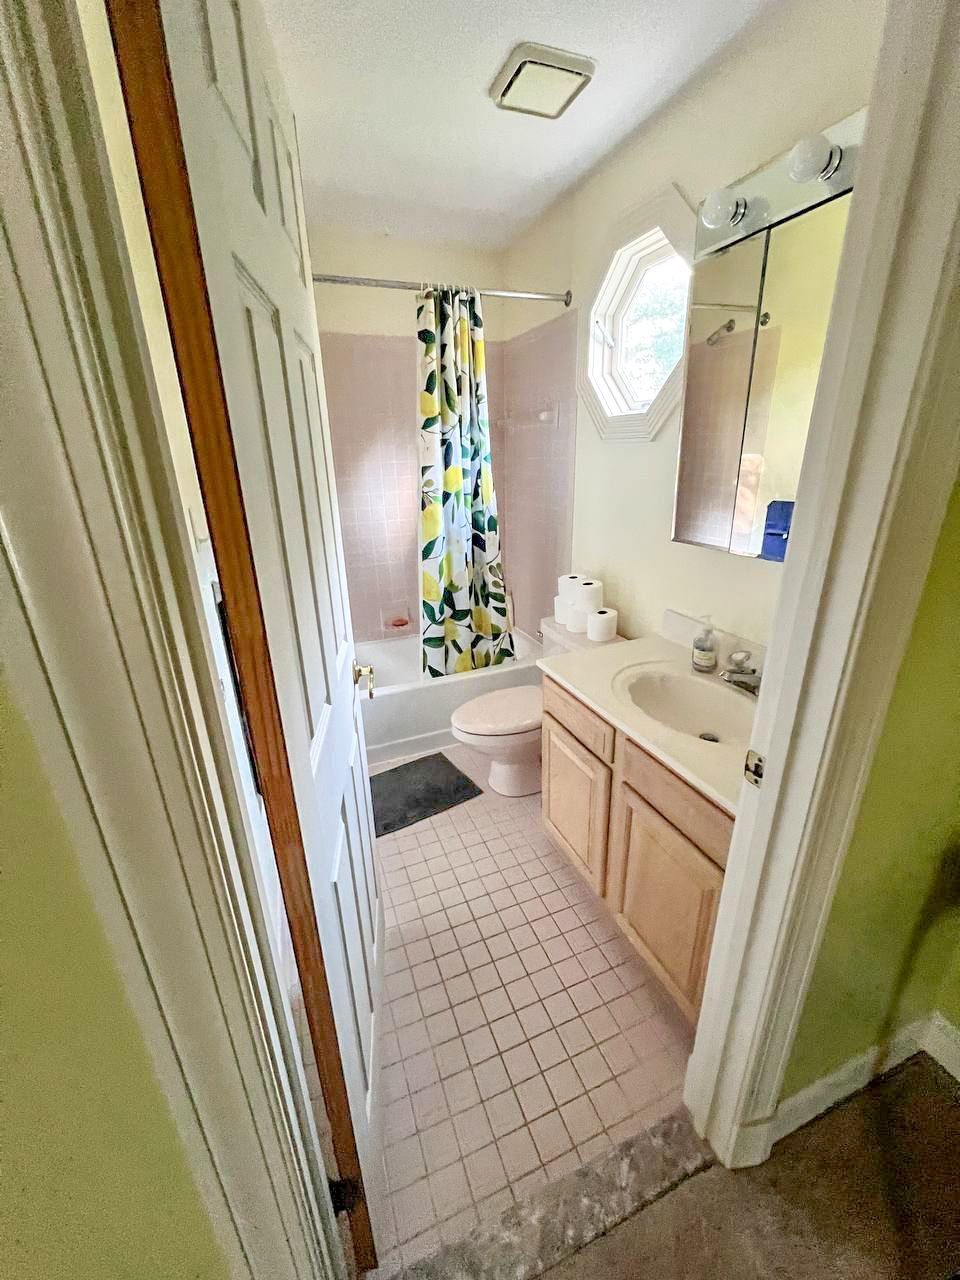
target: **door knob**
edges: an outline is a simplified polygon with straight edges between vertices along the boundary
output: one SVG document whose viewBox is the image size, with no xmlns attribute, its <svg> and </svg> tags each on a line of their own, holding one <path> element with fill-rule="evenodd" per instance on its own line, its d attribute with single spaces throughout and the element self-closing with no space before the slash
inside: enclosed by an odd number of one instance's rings
<svg viewBox="0 0 960 1280">
<path fill-rule="evenodd" d="M 367 681 L 367 688 L 368 698 L 373 698 L 374 694 L 374 685 L 375 675 L 373 665 L 359 665 L 354 659 L 353 664 L 353 676 L 354 684 L 358 685 L 361 679 L 365 677 Z"/>
</svg>

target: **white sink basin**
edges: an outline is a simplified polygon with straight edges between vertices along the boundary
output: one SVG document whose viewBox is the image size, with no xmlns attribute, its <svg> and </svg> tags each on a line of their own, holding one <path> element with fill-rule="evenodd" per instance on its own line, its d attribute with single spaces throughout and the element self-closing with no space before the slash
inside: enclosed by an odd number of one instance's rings
<svg viewBox="0 0 960 1280">
<path fill-rule="evenodd" d="M 696 738 L 712 735 L 721 743 L 747 747 L 753 723 L 754 703 L 745 695 L 707 678 L 664 671 L 642 666 L 632 666 L 622 670 L 613 679 L 613 690 L 616 696 L 667 727 Z"/>
</svg>

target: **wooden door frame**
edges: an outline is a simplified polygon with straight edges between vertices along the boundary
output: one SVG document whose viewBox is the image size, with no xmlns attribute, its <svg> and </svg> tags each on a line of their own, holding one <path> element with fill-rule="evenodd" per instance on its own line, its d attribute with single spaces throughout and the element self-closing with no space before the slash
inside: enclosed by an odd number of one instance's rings
<svg viewBox="0 0 960 1280">
<path fill-rule="evenodd" d="M 956 40 L 956 0 L 898 0 L 888 11 L 803 468 L 795 520 L 751 744 L 767 759 L 762 787 L 744 786 L 731 845 L 698 1031 L 683 1094 L 697 1126 L 726 1165 L 751 1165 L 767 1158 L 773 1141 L 813 1116 L 781 1097 L 784 1076 L 843 863 L 960 460 L 960 57 Z M 824 1087 L 817 1095 L 824 1107 L 844 1096 Z M 853 1071 L 840 1074 L 851 1090 L 863 1083 Z"/>
<path fill-rule="evenodd" d="M 11 287 L 4 296 L 5 336 L 17 332 L 7 373 L 30 412 L 5 423 L 5 435 L 20 462 L 0 482 L 0 591 L 4 662 L 13 692 L 35 739 L 77 859 L 231 1277 L 244 1280 L 338 1279 L 347 1269 L 320 1166 L 304 1080 L 279 1008 L 245 832 L 197 588 L 189 536 L 179 499 L 121 208 L 123 194 L 107 140 L 124 111 L 101 111 L 104 64 L 115 75 L 105 13 L 95 0 L 0 0 L 0 99 L 6 145 L 0 151 L 0 248 Z"/>
<path fill-rule="evenodd" d="M 221 588 L 260 787 L 276 858 L 297 968 L 356 1260 L 361 1271 L 377 1266 L 377 1260 L 322 951 L 243 501 L 160 10 L 156 0 L 105 0 L 146 214 Z"/>
</svg>

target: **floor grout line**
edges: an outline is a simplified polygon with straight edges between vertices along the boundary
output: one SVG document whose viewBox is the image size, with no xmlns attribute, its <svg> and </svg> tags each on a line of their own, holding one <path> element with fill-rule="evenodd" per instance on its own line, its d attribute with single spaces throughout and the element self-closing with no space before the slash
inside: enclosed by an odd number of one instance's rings
<svg viewBox="0 0 960 1280">
<path fill-rule="evenodd" d="M 467 1237 L 444 1247 L 432 1256 L 404 1265 L 403 1277 L 412 1280 L 531 1280 L 572 1256 L 634 1214 L 646 1208 L 716 1162 L 711 1149 L 698 1138 L 685 1111 L 681 1108 L 575 1171 L 546 1185 L 527 1199 L 504 1211 L 495 1223 L 473 1229 Z"/>
<path fill-rule="evenodd" d="M 379 1037 L 382 1056 L 380 1092 L 388 1192 L 385 1204 L 371 1206 L 383 1237 L 392 1242 L 379 1275 L 407 1266 L 527 1194 L 601 1154 L 677 1106 L 690 1034 L 661 1002 L 654 979 L 620 934 L 607 909 L 548 838 L 539 817 L 539 797 L 508 801 L 485 790 L 481 796 L 376 842 L 387 930 Z M 447 756 L 482 786 L 477 760 L 467 748 L 452 748 Z"/>
</svg>

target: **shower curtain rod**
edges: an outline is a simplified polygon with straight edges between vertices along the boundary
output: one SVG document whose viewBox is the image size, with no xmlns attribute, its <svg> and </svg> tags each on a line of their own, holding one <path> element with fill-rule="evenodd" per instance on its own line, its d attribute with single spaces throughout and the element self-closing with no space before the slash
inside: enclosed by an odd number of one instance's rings
<svg viewBox="0 0 960 1280">
<path fill-rule="evenodd" d="M 312 277 L 314 283 L 346 285 L 404 290 L 418 292 L 431 285 L 426 282 L 408 281 L 330 274 L 314 273 Z M 479 289 L 478 293 L 487 296 L 516 299 L 552 301 L 561 302 L 568 308 L 572 302 L 572 292 L 568 290 L 564 293 L 490 289 Z M 462 290 L 465 286 L 451 286 Z"/>
</svg>

